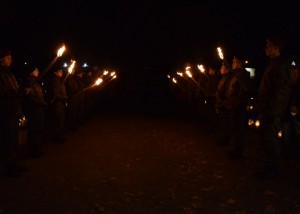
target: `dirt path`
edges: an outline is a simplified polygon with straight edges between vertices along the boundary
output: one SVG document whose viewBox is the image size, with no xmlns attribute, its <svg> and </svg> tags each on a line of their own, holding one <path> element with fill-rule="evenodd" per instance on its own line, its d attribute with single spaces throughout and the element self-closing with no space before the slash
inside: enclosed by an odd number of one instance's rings
<svg viewBox="0 0 300 214">
<path fill-rule="evenodd" d="M 0 213 L 40 214 L 67 213 L 130 213 L 148 214 L 161 213 L 214 213 L 230 214 L 265 213 L 300 213 L 299 172 L 299 162 L 285 162 L 286 169 L 284 178 L 278 181 L 259 181 L 254 178 L 253 173 L 259 168 L 261 161 L 261 154 L 257 149 L 256 137 L 250 131 L 247 152 L 249 159 L 242 161 L 227 160 L 225 153 L 229 148 L 217 146 L 212 135 L 204 132 L 200 125 L 185 118 L 153 116 L 141 114 L 121 114 L 121 108 L 113 114 L 107 114 L 103 111 L 88 121 L 76 132 L 67 134 L 67 143 L 61 145 L 51 144 L 46 145 L 47 155 L 41 159 L 25 160 L 25 164 L 29 167 L 30 171 L 18 178 L 10 179 L 0 176 Z"/>
</svg>

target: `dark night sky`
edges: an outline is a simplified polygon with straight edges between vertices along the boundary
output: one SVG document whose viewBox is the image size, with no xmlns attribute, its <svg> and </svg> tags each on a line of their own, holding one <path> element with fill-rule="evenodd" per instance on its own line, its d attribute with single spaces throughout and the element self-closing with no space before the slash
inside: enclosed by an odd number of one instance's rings
<svg viewBox="0 0 300 214">
<path fill-rule="evenodd" d="M 1 32 L 3 38 L 1 42 L 12 49 L 16 59 L 20 60 L 24 58 L 36 61 L 44 67 L 55 57 L 57 48 L 64 42 L 69 50 L 65 57 L 74 58 L 80 61 L 86 60 L 91 63 L 106 66 L 134 66 L 141 67 L 145 66 L 175 68 L 187 62 L 211 63 L 217 56 L 215 48 L 220 45 L 224 48 L 224 54 L 230 58 L 236 53 L 241 53 L 245 56 L 260 58 L 264 56 L 264 42 L 267 34 L 280 33 L 290 42 L 292 51 L 300 50 L 298 42 L 299 36 L 298 30 L 299 26 L 297 14 L 298 3 L 272 3 L 264 2 L 256 4 L 252 1 L 241 1 L 237 2 L 227 1 L 219 3 L 214 1 L 193 3 L 188 1 L 173 3 L 164 3 L 153 1 L 129 1 L 124 2 L 118 1 L 62 1 L 58 2 L 52 1 L 43 1 L 32 3 L 28 1 L 20 2 L 16 0 L 11 0 L 2 5 Z"/>
</svg>

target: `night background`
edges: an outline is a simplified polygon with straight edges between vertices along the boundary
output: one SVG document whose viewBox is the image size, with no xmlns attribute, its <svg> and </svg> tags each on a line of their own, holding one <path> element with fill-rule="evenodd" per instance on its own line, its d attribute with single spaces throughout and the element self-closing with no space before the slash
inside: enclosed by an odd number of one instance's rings
<svg viewBox="0 0 300 214">
<path fill-rule="evenodd" d="M 56 55 L 57 49 L 64 43 L 67 49 L 62 59 L 68 61 L 74 58 L 79 64 L 99 65 L 102 69 L 109 68 L 118 70 L 119 76 L 126 76 L 132 78 L 136 78 L 155 75 L 164 76 L 177 70 L 182 69 L 188 64 L 197 64 L 212 65 L 219 70 L 220 62 L 216 50 L 216 46 L 221 46 L 228 61 L 236 54 L 248 59 L 252 66 L 256 68 L 257 76 L 261 74 L 266 57 L 264 51 L 266 36 L 272 34 L 282 35 L 288 43 L 286 49 L 288 53 L 299 54 L 298 12 L 299 4 L 286 2 L 279 3 L 271 2 L 263 2 L 257 3 L 249 1 L 229 2 L 196 2 L 188 1 L 181 2 L 135 1 L 126 2 L 118 1 L 80 1 L 22 2 L 13 0 L 5 2 L 2 6 L 1 19 L 1 46 L 8 46 L 12 51 L 16 72 L 22 69 L 16 67 L 25 61 L 37 64 L 42 71 Z"/>
<path fill-rule="evenodd" d="M 259 84 L 267 59 L 264 52 L 267 35 L 281 35 L 287 42 L 284 52 L 287 56 L 300 55 L 299 2 L 249 1 L 178 1 L 168 2 L 147 0 L 143 1 L 31 1 L 3 0 L 0 5 L 0 46 L 11 49 L 13 61 L 11 70 L 20 76 L 24 75 L 24 62 L 36 64 L 42 72 L 56 56 L 58 49 L 65 43 L 66 51 L 51 69 L 52 71 L 73 59 L 79 67 L 86 63 L 91 67 L 96 64 L 102 70 L 117 71 L 117 78 L 103 86 L 82 92 L 92 92 L 92 99 L 82 100 L 88 109 L 84 119 L 78 122 L 78 129 L 73 130 L 65 123 L 65 142 L 59 144 L 53 140 L 51 102 L 45 106 L 45 122 L 41 143 L 45 150 L 44 157 L 30 158 L 27 154 L 27 127 L 21 127 L 19 134 L 19 151 L 22 161 L 30 170 L 19 177 L 10 178 L 4 177 L 4 165 L 0 165 L 0 213 L 48 214 L 59 213 L 93 213 L 97 214 L 132 213 L 190 214 L 207 213 L 221 214 L 286 213 L 300 213 L 300 182 L 300 157 L 282 160 L 282 177 L 278 180 L 259 180 L 254 175 L 261 170 L 265 162 L 265 154 L 261 146 L 260 129 L 256 127 L 257 117 L 255 106 L 256 99 L 252 97 L 247 106 L 248 123 L 245 138 L 245 158 L 234 160 L 228 158 L 228 152 L 234 145 L 219 145 L 216 141 L 218 127 L 215 109 L 206 103 L 206 97 L 196 97 L 197 87 L 182 79 L 184 92 L 174 86 L 166 75 L 172 75 L 190 65 L 194 69 L 197 64 L 214 67 L 218 71 L 222 63 L 216 49 L 221 46 L 227 61 L 231 63 L 233 56 L 237 54 L 250 61 L 248 65 L 256 69 L 254 83 Z"/>
</svg>

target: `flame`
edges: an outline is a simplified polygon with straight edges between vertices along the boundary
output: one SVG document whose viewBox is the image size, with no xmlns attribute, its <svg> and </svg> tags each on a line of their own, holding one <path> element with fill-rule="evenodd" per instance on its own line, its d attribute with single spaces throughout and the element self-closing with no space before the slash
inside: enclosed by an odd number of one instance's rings
<svg viewBox="0 0 300 214">
<path fill-rule="evenodd" d="M 72 62 L 73 63 L 69 66 L 68 71 L 69 74 L 72 74 L 76 61 L 75 60 L 71 60 Z"/>
<path fill-rule="evenodd" d="M 222 51 L 222 50 L 219 46 L 217 49 L 219 57 L 223 60 L 224 58 Z"/>
<path fill-rule="evenodd" d="M 95 81 L 95 85 L 97 85 L 97 86 L 101 84 L 103 81 L 101 78 L 99 78 Z"/>
<path fill-rule="evenodd" d="M 104 70 L 103 75 L 107 75 L 109 72 L 106 70 Z"/>
<path fill-rule="evenodd" d="M 113 79 L 117 78 L 117 77 L 116 73 L 112 78 Z"/>
<path fill-rule="evenodd" d="M 57 52 L 57 57 L 61 57 L 63 53 L 65 50 L 65 45 L 63 45 Z"/>
<path fill-rule="evenodd" d="M 177 72 L 177 76 L 178 75 L 182 77 L 183 75 L 183 73 L 181 72 Z"/>
<path fill-rule="evenodd" d="M 111 72 L 110 76 L 114 76 L 115 74 L 115 72 Z"/>
<path fill-rule="evenodd" d="M 205 69 L 203 65 L 197 65 L 197 66 L 201 73 L 204 73 L 205 71 Z"/>
<path fill-rule="evenodd" d="M 166 75 L 168 76 L 166 77 L 170 79 L 170 75 Z"/>
<path fill-rule="evenodd" d="M 261 121 L 257 120 L 255 122 L 255 127 L 259 128 L 258 127 L 260 126 L 260 122 Z"/>
<path fill-rule="evenodd" d="M 176 85 L 177 81 L 175 78 L 172 78 L 172 80 Z"/>
<path fill-rule="evenodd" d="M 192 78 L 192 75 L 190 71 L 188 70 L 187 69 L 185 73 L 191 78 Z"/>
</svg>

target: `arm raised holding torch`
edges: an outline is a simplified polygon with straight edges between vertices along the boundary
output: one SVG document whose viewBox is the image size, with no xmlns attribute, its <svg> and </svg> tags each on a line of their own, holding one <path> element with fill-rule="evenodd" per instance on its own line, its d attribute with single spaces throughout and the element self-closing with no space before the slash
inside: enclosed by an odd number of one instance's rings
<svg viewBox="0 0 300 214">
<path fill-rule="evenodd" d="M 41 72 L 40 76 L 39 74 L 39 79 L 43 79 L 42 78 L 50 69 L 55 63 L 58 59 L 60 57 L 61 57 L 65 50 L 65 45 L 64 45 L 57 51 L 57 55 L 52 61 L 46 68 L 43 72 Z"/>
<path fill-rule="evenodd" d="M 72 64 L 69 66 L 67 75 L 65 77 L 63 80 L 63 84 L 65 84 L 65 82 L 69 75 L 73 73 L 76 61 L 75 60 L 71 60 Z"/>
<path fill-rule="evenodd" d="M 228 62 L 224 57 L 221 47 L 219 47 L 217 48 L 218 54 L 220 58 L 226 66 L 226 67 L 231 68 L 230 64 Z"/>
</svg>

